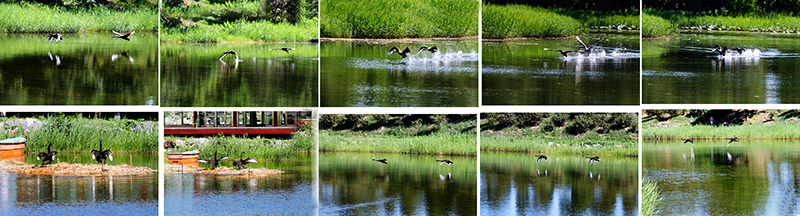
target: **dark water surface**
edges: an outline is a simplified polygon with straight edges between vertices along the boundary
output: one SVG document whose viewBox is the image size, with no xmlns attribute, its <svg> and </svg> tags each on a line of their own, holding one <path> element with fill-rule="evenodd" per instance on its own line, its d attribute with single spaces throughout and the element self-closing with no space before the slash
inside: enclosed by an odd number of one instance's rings
<svg viewBox="0 0 800 216">
<path fill-rule="evenodd" d="M 158 105 L 158 33 L 146 32 L 136 32 L 129 41 L 111 38 L 112 33 L 87 33 L 63 34 L 63 40 L 58 43 L 47 44 L 48 38 L 39 34 L 0 34 L 0 47 L 5 48 L 0 54 L 0 104 L 9 105 Z"/>
<path fill-rule="evenodd" d="M 327 107 L 478 107 L 478 39 L 461 40 L 425 41 L 402 43 L 383 42 L 377 43 L 351 42 L 347 41 L 323 42 L 321 49 L 321 105 Z M 401 49 L 408 47 L 412 50 L 412 56 L 402 58 L 396 54 L 387 57 L 388 50 L 395 45 Z M 438 46 L 439 53 L 426 52 L 415 55 L 421 46 Z"/>
<path fill-rule="evenodd" d="M 477 157 L 438 156 L 379 153 L 373 156 L 380 158 L 387 158 L 388 165 L 372 161 L 373 153 L 337 153 L 321 152 L 319 164 L 320 194 L 320 215 L 477 215 Z M 445 158 L 454 161 L 452 165 L 439 165 L 435 160 Z"/>
<path fill-rule="evenodd" d="M 547 154 L 548 158 L 547 163 L 543 160 L 536 164 L 538 154 L 516 153 L 481 152 L 481 215 L 638 215 L 638 158 L 601 156 L 601 162 L 595 162 L 590 166 L 585 156 L 571 155 Z"/>
<path fill-rule="evenodd" d="M 158 175 L 154 173 L 142 175 L 120 176 L 60 176 L 38 175 L 21 175 L 0 171 L 0 215 L 39 215 L 43 213 L 50 215 L 154 215 L 158 214 Z M 142 166 L 158 170 L 158 160 L 157 155 L 128 154 L 114 153 L 114 160 L 110 165 L 130 164 L 132 159 L 134 166 Z M 57 161 L 76 164 L 95 163 L 88 154 L 60 153 L 56 155 Z M 27 153 L 24 158 L 26 163 L 37 164 L 42 163 L 36 160 L 36 155 L 32 153 Z"/>
<path fill-rule="evenodd" d="M 162 64 L 161 81 L 162 106 L 171 107 L 316 107 L 318 95 L 318 45 L 306 43 L 286 43 L 250 44 L 222 43 L 224 44 L 162 44 L 161 51 Z M 229 55 L 220 61 L 223 52 L 234 50 L 239 54 L 240 61 L 236 61 L 234 55 Z M 283 51 L 270 51 L 269 48 L 290 47 L 297 49 L 287 53 Z"/>
<path fill-rule="evenodd" d="M 581 54 L 571 53 L 565 58 L 559 52 L 543 50 L 545 49 L 577 50 L 583 46 L 573 37 L 559 39 L 531 40 L 483 41 L 483 64 L 482 68 L 483 90 L 482 100 L 484 105 L 584 105 L 639 104 L 639 66 L 640 60 L 638 35 L 620 34 L 593 34 L 580 37 L 587 46 L 601 38 L 607 38 L 600 42 L 592 54 Z"/>
<path fill-rule="evenodd" d="M 800 57 L 800 44 L 796 38 L 779 38 L 768 35 L 734 36 L 694 34 L 682 34 L 677 38 L 643 40 L 642 86 L 643 103 L 674 104 L 763 104 L 800 103 L 800 78 L 797 74 Z M 735 52 L 722 56 L 712 50 L 715 45 L 743 47 L 748 50 L 741 55 Z"/>
<path fill-rule="evenodd" d="M 311 155 L 296 155 L 289 161 L 279 161 L 281 162 L 259 160 L 258 164 L 248 164 L 247 166 L 253 168 L 261 168 L 266 167 L 286 171 L 282 174 L 258 177 L 219 175 L 165 174 L 165 215 L 311 215 L 316 212 L 317 203 L 313 188 L 313 159 Z"/>
<path fill-rule="evenodd" d="M 682 148 L 682 141 L 643 141 L 642 154 L 643 179 L 655 181 L 661 191 L 660 196 L 663 200 L 659 207 L 662 214 L 714 215 L 800 215 L 800 141 L 752 140 L 742 140 L 726 147 L 727 142 L 723 140 L 708 141 L 696 140 L 694 146 L 688 144 Z"/>
</svg>

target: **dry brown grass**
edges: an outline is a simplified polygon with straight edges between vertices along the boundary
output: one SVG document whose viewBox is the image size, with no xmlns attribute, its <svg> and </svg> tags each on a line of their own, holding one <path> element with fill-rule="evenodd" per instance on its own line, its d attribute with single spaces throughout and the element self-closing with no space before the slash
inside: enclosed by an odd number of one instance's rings
<svg viewBox="0 0 800 216">
<path fill-rule="evenodd" d="M 278 170 L 274 169 L 260 168 L 243 168 L 242 170 L 238 170 L 232 167 L 218 167 L 214 170 L 202 168 L 198 166 L 188 165 L 183 165 L 165 164 L 165 173 L 182 173 L 201 174 L 224 175 L 272 175 L 279 174 L 285 172 Z"/>
<path fill-rule="evenodd" d="M 18 174 L 41 175 L 76 175 L 80 176 L 103 175 L 138 175 L 158 172 L 157 171 L 146 167 L 138 167 L 127 165 L 110 165 L 88 164 L 74 164 L 64 163 L 64 162 L 40 167 L 22 162 L 0 160 L 0 170 L 17 173 Z"/>
</svg>

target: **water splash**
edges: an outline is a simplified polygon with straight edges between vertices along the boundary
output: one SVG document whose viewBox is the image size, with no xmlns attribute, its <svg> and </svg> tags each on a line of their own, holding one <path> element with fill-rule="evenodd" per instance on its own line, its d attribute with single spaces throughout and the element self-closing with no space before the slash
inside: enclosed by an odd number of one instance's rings
<svg viewBox="0 0 800 216">
<path fill-rule="evenodd" d="M 570 55 L 566 57 L 560 57 L 567 60 L 573 59 L 615 59 L 636 58 L 640 58 L 641 54 L 640 53 L 630 52 L 625 48 L 615 48 L 610 51 L 598 48 L 594 48 L 596 49 L 592 49 L 590 53 L 578 52 L 574 55 Z"/>
<path fill-rule="evenodd" d="M 346 63 L 348 67 L 363 69 L 373 69 L 406 72 L 444 72 L 449 73 L 478 72 L 477 61 L 480 55 L 474 52 L 468 53 L 463 53 L 459 52 L 453 53 L 433 54 L 430 58 L 426 57 L 422 58 L 418 56 L 412 55 L 405 59 L 398 59 L 394 60 L 373 58 L 352 58 Z"/>
<path fill-rule="evenodd" d="M 458 61 L 478 61 L 481 55 L 473 50 L 469 53 L 463 53 L 462 51 L 452 52 L 441 52 L 433 53 L 432 56 L 428 57 L 426 52 L 421 53 L 418 55 L 411 55 L 407 58 L 409 63 L 416 62 L 439 61 L 445 61 L 449 62 Z"/>
</svg>

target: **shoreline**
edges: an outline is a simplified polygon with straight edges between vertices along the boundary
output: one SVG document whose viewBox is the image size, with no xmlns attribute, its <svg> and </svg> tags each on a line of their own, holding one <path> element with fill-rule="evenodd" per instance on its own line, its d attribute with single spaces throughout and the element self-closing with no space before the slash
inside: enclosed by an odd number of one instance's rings
<svg viewBox="0 0 800 216">
<path fill-rule="evenodd" d="M 368 151 L 348 150 L 324 150 L 320 149 L 319 152 L 333 152 L 333 153 L 337 152 L 364 153 L 383 153 L 402 154 L 423 155 L 439 155 L 458 156 L 473 157 L 477 157 L 477 154 L 474 155 L 470 154 L 462 154 L 452 153 L 448 154 L 430 153 L 423 153 L 403 152 L 383 151 Z"/>
</svg>

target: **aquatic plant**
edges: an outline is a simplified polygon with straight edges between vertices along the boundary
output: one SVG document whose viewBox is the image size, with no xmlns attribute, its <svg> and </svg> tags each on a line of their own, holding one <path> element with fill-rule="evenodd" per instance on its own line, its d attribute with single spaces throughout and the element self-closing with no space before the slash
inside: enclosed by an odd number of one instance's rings
<svg viewBox="0 0 800 216">
<path fill-rule="evenodd" d="M 406 0 L 402 1 L 384 0 L 372 0 L 370 1 L 320 1 L 320 9 L 322 16 L 320 31 L 323 37 L 346 38 L 416 38 L 439 37 L 456 37 L 477 36 L 478 30 L 478 18 L 480 1 L 424 0 Z"/>
<path fill-rule="evenodd" d="M 642 185 L 642 191 L 641 212 L 640 210 L 641 215 L 646 216 L 655 215 L 659 215 L 658 205 L 659 205 L 663 199 L 659 198 L 660 191 L 655 181 L 645 180 Z"/>
<path fill-rule="evenodd" d="M 7 11 L 0 14 L 0 32 L 20 33 L 23 32 L 69 32 L 92 31 L 158 31 L 158 10 L 152 9 L 118 10 L 96 7 L 85 9 L 68 9 L 61 7 L 36 4 L 16 4 L 0 3 L 0 11 Z"/>
</svg>

